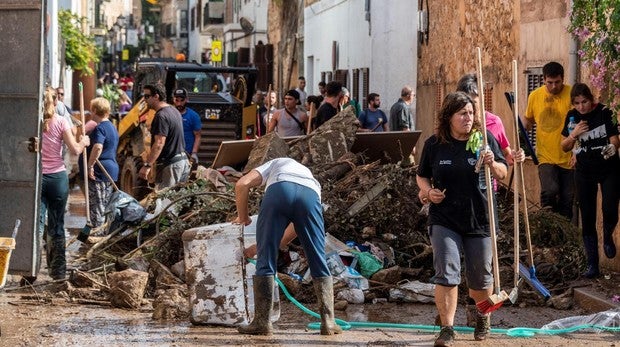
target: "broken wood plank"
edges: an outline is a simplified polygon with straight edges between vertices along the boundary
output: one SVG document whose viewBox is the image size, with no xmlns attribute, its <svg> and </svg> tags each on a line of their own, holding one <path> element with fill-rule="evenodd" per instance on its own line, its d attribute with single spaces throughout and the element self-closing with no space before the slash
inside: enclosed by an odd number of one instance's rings
<svg viewBox="0 0 620 347">
<path fill-rule="evenodd" d="M 382 181 L 374 186 L 367 192 L 362 196 L 349 208 L 347 212 L 351 217 L 355 215 L 370 203 L 374 199 L 382 193 L 387 187 L 386 182 Z"/>
</svg>

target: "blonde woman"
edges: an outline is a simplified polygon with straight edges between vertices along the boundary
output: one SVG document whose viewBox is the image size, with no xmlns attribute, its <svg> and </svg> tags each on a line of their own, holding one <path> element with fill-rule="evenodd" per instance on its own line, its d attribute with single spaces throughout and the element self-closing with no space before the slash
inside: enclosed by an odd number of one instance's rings
<svg viewBox="0 0 620 347">
<path fill-rule="evenodd" d="M 91 218 L 90 224 L 94 227 L 100 227 L 105 221 L 104 214 L 105 208 L 109 201 L 113 192 L 113 185 L 96 163 L 96 160 L 99 160 L 113 180 L 118 180 L 119 168 L 116 159 L 116 155 L 119 138 L 117 130 L 109 119 L 111 107 L 109 101 L 102 97 L 92 99 L 90 106 L 92 118 L 97 124 L 90 134 L 90 138 L 92 138 L 92 144 L 88 149 L 88 167 L 89 183 L 88 187 L 90 216 Z"/>
<path fill-rule="evenodd" d="M 51 88 L 46 88 L 44 97 L 43 126 L 41 152 L 42 169 L 41 208 L 41 225 L 45 225 L 43 218 L 47 215 L 47 227 L 46 240 L 47 262 L 49 274 L 53 279 L 65 279 L 66 272 L 64 214 L 69 192 L 68 176 L 62 155 L 63 143 L 67 145 L 68 150 L 78 156 L 90 143 L 89 137 L 85 136 L 78 143 L 73 133 L 70 124 L 66 119 L 56 114 L 57 96 L 56 91 Z"/>
</svg>

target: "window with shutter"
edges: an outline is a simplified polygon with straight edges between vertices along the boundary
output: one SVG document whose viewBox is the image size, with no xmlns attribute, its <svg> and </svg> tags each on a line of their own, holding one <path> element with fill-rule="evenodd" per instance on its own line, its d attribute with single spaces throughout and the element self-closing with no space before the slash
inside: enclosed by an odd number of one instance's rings
<svg viewBox="0 0 620 347">
<path fill-rule="evenodd" d="M 527 92 L 528 98 L 530 93 L 536 89 L 544 84 L 544 80 L 542 72 L 542 67 L 536 67 L 534 68 L 529 68 L 526 72 Z M 531 143 L 534 148 L 536 147 L 536 124 L 533 125 L 530 131 L 528 131 L 528 137 Z"/>
<path fill-rule="evenodd" d="M 340 82 L 343 86 L 347 87 L 348 74 L 348 70 L 336 70 L 334 73 L 334 81 Z"/>
<path fill-rule="evenodd" d="M 360 70 L 358 69 L 353 69 L 352 72 L 352 90 L 350 90 L 352 98 L 356 100 L 360 100 L 359 90 L 359 86 L 360 76 L 359 77 Z"/>
<path fill-rule="evenodd" d="M 485 83 L 484 90 L 484 99 L 485 107 L 486 111 L 493 113 L 493 94 L 492 96 L 493 90 L 493 84 L 491 83 Z"/>
<path fill-rule="evenodd" d="M 361 102 L 360 102 L 364 110 L 365 109 L 367 108 L 367 96 L 369 93 L 369 68 L 363 68 L 361 69 L 362 73 L 362 91 Z"/>
</svg>

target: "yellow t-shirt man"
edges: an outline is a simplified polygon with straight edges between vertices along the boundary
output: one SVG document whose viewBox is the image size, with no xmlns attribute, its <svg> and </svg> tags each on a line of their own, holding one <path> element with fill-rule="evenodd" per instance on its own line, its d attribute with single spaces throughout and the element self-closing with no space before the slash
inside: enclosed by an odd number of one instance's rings
<svg viewBox="0 0 620 347">
<path fill-rule="evenodd" d="M 566 153 L 562 150 L 561 145 L 562 136 L 561 134 L 568 111 L 572 109 L 571 98 L 570 99 L 571 86 L 565 84 L 559 94 L 552 94 L 548 92 L 547 87 L 543 85 L 535 90 L 529 95 L 526 113 L 526 119 L 537 124 L 536 132 L 537 136 L 536 147 L 536 154 L 540 163 L 557 165 L 566 169 L 570 169 L 571 152 Z"/>
</svg>

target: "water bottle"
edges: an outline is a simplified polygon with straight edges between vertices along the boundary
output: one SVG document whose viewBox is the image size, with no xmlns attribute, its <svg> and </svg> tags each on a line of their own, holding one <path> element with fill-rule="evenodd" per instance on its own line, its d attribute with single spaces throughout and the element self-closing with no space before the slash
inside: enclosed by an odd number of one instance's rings
<svg viewBox="0 0 620 347">
<path fill-rule="evenodd" d="M 484 164 L 482 164 L 478 173 L 479 177 L 479 189 L 484 191 L 487 188 L 486 183 L 485 171 Z M 480 159 L 480 155 L 482 155 L 482 153 L 479 149 L 477 156 L 478 154 L 478 158 Z"/>
<path fill-rule="evenodd" d="M 482 190 L 486 190 L 487 186 L 486 185 L 486 180 L 485 173 L 484 169 L 481 169 L 478 174 L 479 174 L 479 189 Z"/>
<path fill-rule="evenodd" d="M 569 117 L 568 127 L 567 125 L 569 136 L 575 128 L 576 126 L 576 124 L 574 116 L 570 116 L 572 117 Z"/>
</svg>

